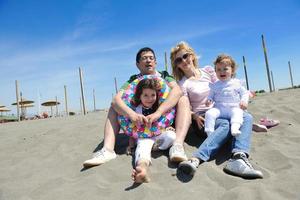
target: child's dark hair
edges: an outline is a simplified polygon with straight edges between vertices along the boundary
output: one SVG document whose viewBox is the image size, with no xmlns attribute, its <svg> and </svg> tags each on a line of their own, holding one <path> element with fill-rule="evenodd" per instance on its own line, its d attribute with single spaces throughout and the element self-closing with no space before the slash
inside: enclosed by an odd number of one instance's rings
<svg viewBox="0 0 300 200">
<path fill-rule="evenodd" d="M 237 68 L 237 64 L 236 63 L 232 57 L 226 54 L 220 54 L 220 56 L 219 54 L 214 62 L 215 68 L 218 63 L 223 63 L 231 66 L 232 70 L 232 77 L 235 77 Z"/>
<path fill-rule="evenodd" d="M 157 95 L 156 101 L 152 107 L 155 110 L 157 110 L 159 101 L 159 92 L 161 88 L 161 87 L 158 80 L 154 79 L 142 79 L 137 85 L 136 90 L 134 96 L 132 100 L 132 104 L 135 106 L 139 106 L 137 105 L 141 104 L 141 98 L 140 98 L 144 89 L 152 89 L 156 91 L 156 97 Z"/>
</svg>

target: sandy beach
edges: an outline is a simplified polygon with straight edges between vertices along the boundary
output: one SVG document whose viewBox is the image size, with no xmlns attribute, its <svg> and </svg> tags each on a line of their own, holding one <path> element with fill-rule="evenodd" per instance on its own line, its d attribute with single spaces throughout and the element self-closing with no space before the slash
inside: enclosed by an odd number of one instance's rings
<svg viewBox="0 0 300 200">
<path fill-rule="evenodd" d="M 0 124 L 0 200 L 59 200 L 107 199 L 111 200 L 118 199 L 212 199 L 232 200 L 237 199 L 270 199 L 274 200 L 291 199 L 300 199 L 300 102 L 300 89 L 293 89 L 259 95 L 253 99 L 249 106 L 249 110 L 253 115 L 256 121 L 265 116 L 274 119 L 280 120 L 280 124 L 264 133 L 253 132 L 251 154 L 250 160 L 256 169 L 260 169 L 264 174 L 264 179 L 248 180 L 229 175 L 223 172 L 223 168 L 229 156 L 228 145 L 221 149 L 217 156 L 210 161 L 201 165 L 193 178 L 185 176 L 176 171 L 177 166 L 168 161 L 168 151 L 153 154 L 153 164 L 150 168 L 151 172 L 151 183 L 137 185 L 133 184 L 130 176 L 132 168 L 132 157 L 125 154 L 127 140 L 125 136 L 119 135 L 117 142 L 117 158 L 103 165 L 87 169 L 83 169 L 82 165 L 83 161 L 90 158 L 93 152 L 102 146 L 104 122 L 107 112 L 90 113 L 85 116 L 72 116 L 64 118 L 56 118 Z M 197 143 L 204 139 L 192 133 L 187 138 L 185 148 L 189 157 L 197 147 Z"/>
</svg>

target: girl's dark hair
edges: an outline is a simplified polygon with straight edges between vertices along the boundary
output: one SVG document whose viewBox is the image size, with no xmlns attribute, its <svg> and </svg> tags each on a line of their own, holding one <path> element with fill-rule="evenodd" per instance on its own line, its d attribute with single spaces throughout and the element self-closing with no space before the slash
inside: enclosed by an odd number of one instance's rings
<svg viewBox="0 0 300 200">
<path fill-rule="evenodd" d="M 142 94 L 144 88 L 145 89 L 152 89 L 156 91 L 156 95 L 157 97 L 156 101 L 153 106 L 152 108 L 155 110 L 157 110 L 159 102 L 159 92 L 161 89 L 161 87 L 158 80 L 154 79 L 143 79 L 137 84 L 135 93 L 131 103 L 135 106 L 139 106 L 137 105 L 141 104 L 141 98 L 140 98 Z"/>
</svg>

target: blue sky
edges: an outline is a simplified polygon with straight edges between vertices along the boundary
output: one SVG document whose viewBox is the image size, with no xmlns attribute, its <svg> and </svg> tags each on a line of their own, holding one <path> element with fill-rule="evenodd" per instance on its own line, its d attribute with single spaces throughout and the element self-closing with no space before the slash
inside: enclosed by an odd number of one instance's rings
<svg viewBox="0 0 300 200">
<path fill-rule="evenodd" d="M 158 62 L 158 69 L 164 69 L 164 52 L 166 51 L 169 57 L 170 49 L 180 41 L 187 41 L 196 51 L 200 59 L 200 66 L 211 65 L 216 56 L 221 53 L 227 53 L 233 56 L 239 65 L 237 78 L 244 79 L 242 56 L 246 57 L 250 90 L 257 90 L 264 89 L 268 91 L 268 84 L 261 41 L 261 33 L 265 36 L 270 67 L 273 72 L 276 88 L 290 87 L 290 83 L 288 67 L 288 61 L 291 61 L 295 86 L 300 84 L 299 54 L 300 50 L 300 0 L 272 0 L 268 1 L 256 0 L 251 1 L 235 0 L 221 1 L 197 0 L 193 1 L 159 0 L 114 0 L 110 1 L 106 0 L 93 1 L 83 0 L 51 0 L 47 1 L 19 0 L 0 0 L 0 67 L 1 71 L 0 86 L 0 103 L 7 106 L 15 111 L 11 103 L 15 102 L 15 80 L 19 80 L 19 85 L 24 97 L 38 102 L 38 93 L 42 102 L 57 97 L 59 101 L 64 102 L 64 85 L 67 85 L 69 105 L 70 110 L 79 110 L 80 86 L 78 72 L 80 66 L 83 71 L 87 109 L 93 109 L 93 88 L 96 93 L 96 108 L 107 108 L 114 92 L 114 77 L 117 78 L 119 86 L 132 74 L 138 72 L 135 63 L 135 57 L 137 50 L 148 45 L 156 51 Z M 28 111 L 33 113 L 37 111 L 37 106 Z M 65 106 L 59 106 L 62 111 Z"/>
</svg>

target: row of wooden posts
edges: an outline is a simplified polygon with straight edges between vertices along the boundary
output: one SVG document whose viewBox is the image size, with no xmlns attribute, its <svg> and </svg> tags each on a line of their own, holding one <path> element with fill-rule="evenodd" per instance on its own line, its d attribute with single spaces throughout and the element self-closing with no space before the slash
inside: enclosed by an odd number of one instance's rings
<svg viewBox="0 0 300 200">
<path fill-rule="evenodd" d="M 269 68 L 268 60 L 266 47 L 263 34 L 262 36 L 261 34 L 262 41 L 262 45 L 263 47 L 265 62 L 266 66 L 267 78 L 268 76 L 269 91 L 271 92 L 275 91 L 275 86 L 274 82 L 273 73 Z M 241 57 L 243 58 L 244 71 L 245 75 L 246 83 L 247 90 L 250 90 L 249 84 L 247 71 L 246 62 L 245 56 Z M 294 87 L 292 71 L 290 61 L 288 61 L 289 70 L 291 85 L 291 87 Z M 165 51 L 165 70 L 168 71 L 167 54 Z"/>
<path fill-rule="evenodd" d="M 264 54 L 265 62 L 266 66 L 266 70 L 268 79 L 269 90 L 270 92 L 274 92 L 275 90 L 275 86 L 274 81 L 273 74 L 272 70 L 270 70 L 268 62 L 267 52 L 265 43 L 263 34 L 262 36 L 261 34 L 262 42 L 262 43 Z M 249 85 L 247 71 L 245 57 L 243 56 L 244 71 L 245 75 L 247 90 L 249 90 Z M 289 70 L 291 85 L 291 87 L 294 87 L 292 71 L 290 61 L 288 61 Z"/>
<path fill-rule="evenodd" d="M 267 74 L 269 87 L 270 92 L 271 92 L 275 91 L 275 87 L 274 83 L 273 74 L 271 70 L 269 68 L 268 60 L 266 47 L 264 39 L 264 38 L 263 34 L 261 37 L 262 39 L 262 43 L 264 54 Z M 85 97 L 84 93 L 83 78 L 83 74 L 81 68 L 79 68 L 80 85 L 81 89 L 81 94 L 80 103 L 82 104 L 81 107 L 83 110 L 83 114 L 86 115 Z M 20 117 L 19 108 L 20 108 L 19 101 L 19 95 L 18 82 L 16 79 L 16 91 L 17 113 L 18 121 L 20 121 Z M 244 71 L 245 75 L 246 83 L 247 90 L 249 90 L 249 84 L 247 72 L 246 61 L 245 57 L 243 56 Z M 66 85 L 64 86 L 65 100 L 65 107 L 67 115 L 68 115 L 68 107 L 67 92 Z M 292 72 L 290 61 L 288 61 L 289 70 L 291 83 L 291 86 L 294 87 Z M 167 54 L 167 52 L 165 52 L 165 70 L 168 71 Z M 116 94 L 118 90 L 117 81 L 116 76 L 114 79 L 115 89 Z M 93 89 L 94 110 L 96 110 L 95 90 Z M 56 96 L 56 100 L 57 102 L 57 98 Z"/>
<path fill-rule="evenodd" d="M 87 111 L 86 112 L 85 99 L 83 81 L 83 74 L 81 68 L 79 68 L 80 85 L 81 91 L 80 106 L 82 110 L 84 115 L 86 115 Z M 16 90 L 16 94 L 17 116 L 19 122 L 20 120 L 20 103 L 19 99 L 20 100 L 19 96 L 20 92 L 19 91 L 19 87 L 18 80 L 16 80 L 15 83 Z M 68 86 L 64 85 L 65 107 L 65 110 L 67 115 L 69 114 L 68 107 L 67 89 L 67 87 Z M 95 91 L 93 88 L 94 112 L 96 109 L 96 104 Z M 57 102 L 57 96 L 55 97 L 56 105 L 56 113 L 58 113 Z"/>
</svg>

